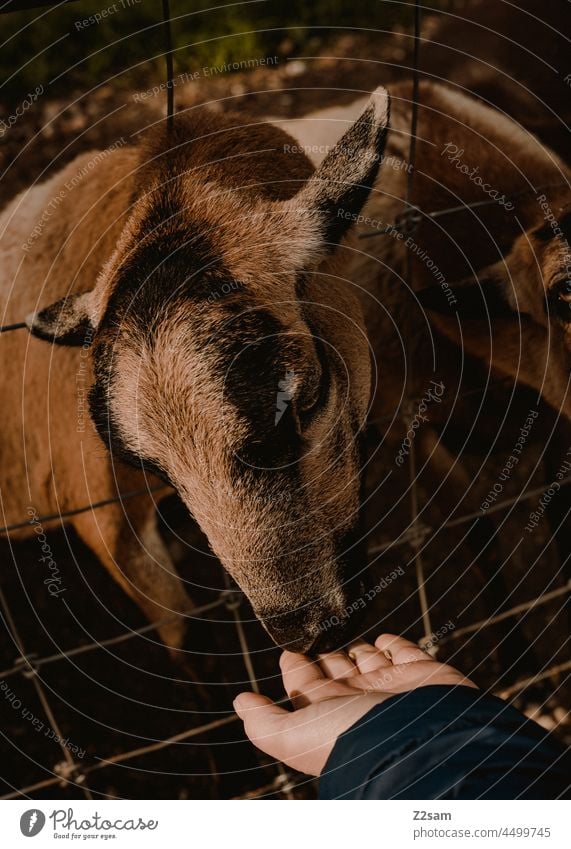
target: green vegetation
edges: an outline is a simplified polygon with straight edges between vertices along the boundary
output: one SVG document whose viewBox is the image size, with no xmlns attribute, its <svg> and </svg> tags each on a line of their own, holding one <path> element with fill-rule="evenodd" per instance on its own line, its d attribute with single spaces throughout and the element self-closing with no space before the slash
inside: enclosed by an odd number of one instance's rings
<svg viewBox="0 0 571 849">
<path fill-rule="evenodd" d="M 114 83 L 122 87 L 148 85 L 162 78 L 164 41 L 161 0 L 79 0 L 70 4 L 0 15 L 0 101 L 7 103 L 20 100 L 41 84 L 52 96 L 73 90 L 88 90 L 114 78 Z M 175 54 L 175 73 L 193 72 L 204 66 L 220 65 L 274 55 L 297 55 L 315 50 L 317 39 L 325 40 L 353 28 L 387 29 L 397 21 L 405 23 L 411 19 L 412 9 L 410 2 L 399 3 L 392 0 L 249 0 L 226 5 L 205 0 L 171 0 Z M 428 2 L 424 6 L 449 7 L 450 1 Z"/>
</svg>

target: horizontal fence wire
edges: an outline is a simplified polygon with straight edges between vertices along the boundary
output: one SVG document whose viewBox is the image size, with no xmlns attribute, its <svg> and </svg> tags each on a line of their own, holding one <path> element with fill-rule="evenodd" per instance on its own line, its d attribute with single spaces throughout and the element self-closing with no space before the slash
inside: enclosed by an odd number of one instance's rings
<svg viewBox="0 0 571 849">
<path fill-rule="evenodd" d="M 541 496 L 549 489 L 551 484 L 547 483 L 542 486 L 534 488 L 524 494 L 520 493 L 497 502 L 484 511 L 480 510 L 472 511 L 454 519 L 447 520 L 434 528 L 424 524 L 419 527 L 409 527 L 395 540 L 388 541 L 371 547 L 368 552 L 370 557 L 378 556 L 392 548 L 407 544 L 415 545 L 418 535 L 425 539 L 438 532 L 460 526 L 482 518 L 492 513 L 500 512 L 512 506 Z M 556 482 L 559 488 L 563 488 L 571 484 L 571 474 Z"/>
<path fill-rule="evenodd" d="M 118 765 L 139 757 L 152 753 L 208 732 L 234 723 L 239 721 L 238 715 L 234 714 L 204 724 L 148 745 L 100 760 L 84 767 L 78 765 L 73 772 L 61 769 L 61 774 L 0 796 L 0 800 L 9 800 L 42 789 L 46 789 L 57 785 L 64 786 L 68 783 L 75 783 L 81 786 L 85 784 L 86 777 L 98 771 L 113 765 Z"/>
<path fill-rule="evenodd" d="M 496 694 L 499 698 L 507 699 L 521 692 L 530 686 L 555 676 L 561 675 L 561 673 L 569 671 L 571 674 L 571 660 L 566 662 L 553 666 L 537 674 L 522 680 L 507 688 L 500 691 Z M 565 681 L 566 679 L 571 676 L 566 676 Z"/>
<path fill-rule="evenodd" d="M 165 618 L 106 640 L 96 641 L 44 657 L 38 657 L 34 654 L 22 655 L 15 661 L 14 665 L 0 672 L 0 680 L 21 674 L 25 677 L 33 676 L 42 667 L 103 648 L 121 644 L 176 620 L 174 616 Z M 571 579 L 561 587 L 490 617 L 457 629 L 439 639 L 439 645 L 443 645 L 470 633 L 476 632 L 484 627 L 488 627 L 512 617 L 533 609 L 564 595 L 571 594 Z M 242 649 L 247 652 L 244 656 L 248 674 L 254 690 L 259 692 L 245 638 L 242 623 L 236 613 L 236 593 L 223 591 L 218 599 L 194 609 L 188 614 L 191 618 L 200 616 L 206 612 L 224 606 L 232 611 L 236 621 L 241 623 L 237 627 L 239 641 Z"/>
<path fill-rule="evenodd" d="M 0 326 L 0 334 L 20 329 L 26 328 L 27 326 L 25 322 L 21 322 L 13 324 Z"/>
<path fill-rule="evenodd" d="M 397 218 L 393 224 L 386 223 L 383 229 L 376 229 L 358 234 L 360 239 L 365 239 L 398 233 L 412 235 L 423 219 L 436 220 L 445 216 L 485 207 L 498 205 L 497 199 L 476 201 L 429 212 L 425 212 L 418 207 L 412 204 L 409 198 L 405 201 L 407 208 Z M 515 200 L 520 197 L 553 188 L 570 188 L 569 181 L 561 181 L 528 188 L 506 195 L 507 199 Z"/>
<path fill-rule="evenodd" d="M 471 396 L 482 394 L 490 390 L 505 387 L 509 385 L 513 385 L 513 380 L 509 378 L 501 378 L 488 382 L 486 385 L 465 390 L 454 397 L 455 404 Z M 377 425 L 389 424 L 397 419 L 400 411 L 398 410 L 391 414 L 386 414 L 380 417 L 372 418 L 367 421 L 368 426 L 372 425 L 379 426 Z"/>
<path fill-rule="evenodd" d="M 36 674 L 37 670 L 47 665 L 73 657 L 85 654 L 101 648 L 106 648 L 124 643 L 177 620 L 179 616 L 173 615 L 148 624 L 137 629 L 133 629 L 123 634 L 105 640 L 95 641 L 45 657 L 38 657 L 33 654 L 28 654 L 17 659 L 13 667 L 0 672 L 0 680 L 21 673 L 26 677 Z M 218 599 L 194 609 L 190 613 L 186 614 L 186 618 L 197 618 L 209 611 L 226 605 L 226 598 L 222 594 Z"/>
<path fill-rule="evenodd" d="M 30 519 L 13 524 L 0 527 L 0 534 L 8 534 L 12 532 L 26 528 L 33 524 L 37 526 L 41 524 L 68 518 L 93 510 L 97 509 L 127 500 L 149 494 L 154 492 L 170 490 L 175 491 L 167 483 L 150 487 L 143 488 L 122 493 L 112 497 L 94 502 L 84 506 L 41 516 L 34 516 L 33 521 Z"/>
<path fill-rule="evenodd" d="M 571 580 L 569 580 L 562 587 L 544 594 L 531 600 L 512 607 L 495 615 L 463 627 L 457 628 L 449 634 L 439 639 L 438 644 L 440 646 L 457 639 L 468 634 L 477 632 L 485 627 L 489 627 L 495 624 L 503 621 L 511 617 L 534 610 L 537 607 L 550 602 L 557 598 L 567 594 L 571 594 Z"/>
</svg>

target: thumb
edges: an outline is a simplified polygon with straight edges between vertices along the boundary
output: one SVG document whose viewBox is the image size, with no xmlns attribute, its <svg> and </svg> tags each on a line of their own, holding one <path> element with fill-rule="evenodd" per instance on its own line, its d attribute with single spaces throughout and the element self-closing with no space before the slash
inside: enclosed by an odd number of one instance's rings
<svg viewBox="0 0 571 849">
<path fill-rule="evenodd" d="M 287 725 L 287 720 L 291 715 L 288 711 L 276 705 L 272 700 L 265 696 L 251 692 L 243 692 L 234 701 L 234 709 L 244 724 L 245 731 L 250 740 L 260 749 L 273 757 L 280 759 L 285 748 L 285 733 Z"/>
</svg>

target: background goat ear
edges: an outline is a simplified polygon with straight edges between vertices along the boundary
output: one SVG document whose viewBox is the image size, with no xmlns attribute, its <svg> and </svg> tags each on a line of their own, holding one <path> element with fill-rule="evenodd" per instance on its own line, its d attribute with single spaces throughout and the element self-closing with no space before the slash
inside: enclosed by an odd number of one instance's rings
<svg viewBox="0 0 571 849">
<path fill-rule="evenodd" d="M 389 126 L 390 100 L 387 90 L 380 86 L 373 93 L 363 112 L 327 155 L 317 170 L 293 200 L 298 211 L 302 208 L 305 213 L 317 218 L 320 236 L 326 242 L 326 246 L 332 251 L 353 223 L 365 204 L 379 171 Z"/>
<path fill-rule="evenodd" d="M 427 310 L 450 317 L 457 316 L 464 320 L 472 320 L 485 321 L 496 318 L 509 318 L 517 314 L 509 302 L 505 288 L 505 282 L 493 274 L 481 277 L 476 283 L 471 279 L 463 280 L 447 288 L 437 285 L 418 291 L 416 294 L 422 306 Z"/>
<path fill-rule="evenodd" d="M 37 312 L 26 317 L 26 323 L 31 333 L 44 340 L 63 345 L 74 346 L 90 345 L 95 332 L 95 328 L 91 318 L 92 292 L 70 295 Z"/>
</svg>

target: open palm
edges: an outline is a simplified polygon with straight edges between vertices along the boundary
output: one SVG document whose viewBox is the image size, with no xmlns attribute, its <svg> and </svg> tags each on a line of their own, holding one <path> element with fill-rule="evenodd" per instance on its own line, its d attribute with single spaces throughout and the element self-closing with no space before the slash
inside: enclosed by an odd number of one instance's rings
<svg viewBox="0 0 571 849">
<path fill-rule="evenodd" d="M 427 685 L 442 684 L 476 686 L 453 667 L 435 661 L 414 643 L 394 635 L 384 634 L 377 638 L 374 646 L 362 641 L 353 644 L 347 652 L 338 652 L 322 655 L 315 662 L 303 655 L 285 651 L 279 659 L 285 690 L 295 710 L 289 711 L 262 695 L 251 692 L 241 693 L 233 703 L 236 711 L 244 723 L 246 734 L 255 745 L 267 754 L 301 772 L 313 775 L 320 775 L 338 737 L 376 705 L 396 694 Z"/>
</svg>

